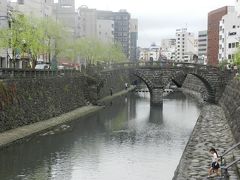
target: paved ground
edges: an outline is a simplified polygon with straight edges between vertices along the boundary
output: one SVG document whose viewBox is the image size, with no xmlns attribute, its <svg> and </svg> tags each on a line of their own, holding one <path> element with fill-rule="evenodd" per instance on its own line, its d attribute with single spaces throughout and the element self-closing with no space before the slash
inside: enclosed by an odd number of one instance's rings
<svg viewBox="0 0 240 180">
<path fill-rule="evenodd" d="M 209 166 L 211 162 L 211 156 L 208 151 L 212 147 L 216 148 L 219 154 L 223 153 L 223 152 L 236 143 L 233 138 L 230 128 L 227 123 L 225 116 L 222 110 L 219 106 L 213 105 L 207 105 L 203 107 L 202 111 L 198 120 L 183 154 L 182 158 L 179 164 L 178 168 L 175 173 L 175 177 L 172 179 L 183 180 L 199 180 L 206 179 Z M 240 153 L 239 149 L 233 152 L 235 153 L 230 153 L 226 158 L 226 162 L 231 162 L 234 155 L 238 156 Z M 230 179 L 238 180 L 239 179 L 238 175 L 235 170 L 231 168 L 229 171 L 230 175 Z"/>
<path fill-rule="evenodd" d="M 64 114 L 57 117 L 52 118 L 48 120 L 43 121 L 21 127 L 0 133 L 0 148 L 8 145 L 19 140 L 23 139 L 32 135 L 37 134 L 45 130 L 50 129 L 58 125 L 63 124 L 89 114 L 97 111 L 102 109 L 105 106 L 96 106 L 88 105 L 90 106 L 85 106 Z M 107 101 L 126 93 L 131 90 L 134 89 L 134 85 L 127 89 L 129 90 L 124 90 L 117 93 L 112 96 L 108 96 L 102 99 L 101 98 L 101 102 Z"/>
</svg>

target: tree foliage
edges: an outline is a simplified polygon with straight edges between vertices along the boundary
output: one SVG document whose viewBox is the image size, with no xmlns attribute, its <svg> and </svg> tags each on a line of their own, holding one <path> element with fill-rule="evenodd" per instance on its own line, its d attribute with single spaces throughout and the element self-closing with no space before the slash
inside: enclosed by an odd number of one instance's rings
<svg viewBox="0 0 240 180">
<path fill-rule="evenodd" d="M 240 66 L 240 49 L 239 47 L 235 55 L 234 64 L 236 64 L 239 68 Z"/>
<path fill-rule="evenodd" d="M 93 64 L 97 62 L 119 62 L 126 61 L 126 57 L 123 52 L 120 44 L 116 44 L 104 42 L 102 42 L 96 39 L 86 38 L 81 38 L 76 40 L 75 40 L 70 44 L 68 54 L 67 52 L 67 57 L 68 57 L 73 60 L 79 58 L 86 60 L 88 64 L 89 63 Z"/>
<path fill-rule="evenodd" d="M 117 43 L 110 43 L 102 42 L 96 39 L 87 38 L 83 38 L 75 39 L 66 32 L 64 27 L 59 23 L 49 18 L 42 19 L 31 17 L 16 13 L 13 13 L 11 26 L 10 28 L 0 29 L 0 47 L 5 48 L 12 48 L 13 60 L 16 60 L 17 56 L 23 57 L 27 55 L 29 59 L 29 63 L 33 68 L 40 55 L 47 54 L 51 57 L 54 55 L 55 57 L 60 58 L 64 57 L 74 62 L 78 59 L 84 59 L 88 63 L 95 63 L 99 61 L 104 62 L 106 61 L 111 62 L 119 62 L 124 61 L 127 59 L 122 51 L 121 45 Z"/>
</svg>

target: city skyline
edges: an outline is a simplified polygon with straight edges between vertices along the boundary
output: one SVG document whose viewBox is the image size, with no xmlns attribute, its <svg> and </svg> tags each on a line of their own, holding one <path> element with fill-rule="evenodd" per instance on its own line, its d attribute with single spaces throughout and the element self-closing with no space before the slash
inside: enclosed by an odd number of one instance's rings
<svg viewBox="0 0 240 180">
<path fill-rule="evenodd" d="M 209 1 L 205 0 L 199 1 L 184 0 L 180 1 L 175 0 L 167 1 L 158 1 L 154 0 L 142 1 L 137 3 L 132 1 L 123 0 L 114 2 L 109 0 L 102 0 L 101 2 L 94 0 L 75 0 L 76 8 L 80 7 L 81 5 L 85 5 L 91 8 L 101 10 L 105 10 L 118 11 L 121 9 L 125 9 L 131 14 L 131 18 L 137 18 L 139 24 L 138 45 L 142 47 L 149 47 L 151 43 L 155 42 L 156 44 L 160 44 L 161 39 L 168 38 L 174 38 L 176 29 L 181 28 L 188 28 L 188 31 L 195 33 L 196 38 L 198 31 L 205 30 L 207 29 L 207 16 L 209 12 L 220 7 L 227 6 L 235 6 L 235 0 L 215 0 Z M 171 7 L 171 11 L 170 9 L 165 7 Z M 183 8 L 181 7 L 186 6 Z"/>
</svg>

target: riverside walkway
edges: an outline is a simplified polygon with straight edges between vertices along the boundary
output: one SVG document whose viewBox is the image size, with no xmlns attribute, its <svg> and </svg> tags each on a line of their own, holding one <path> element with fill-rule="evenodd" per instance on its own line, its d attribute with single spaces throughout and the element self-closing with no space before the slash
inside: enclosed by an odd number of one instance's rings
<svg viewBox="0 0 240 180">
<path fill-rule="evenodd" d="M 0 149 L 11 144 L 25 139 L 34 135 L 38 134 L 42 132 L 69 122 L 75 120 L 76 120 L 82 117 L 98 111 L 105 107 L 104 106 L 100 106 L 88 105 L 89 106 L 84 106 L 76 109 L 67 113 L 61 115 L 47 120 L 38 122 L 28 125 L 23 126 L 13 129 L 0 133 Z M 112 99 L 125 94 L 131 91 L 136 87 L 132 86 L 127 89 L 128 90 L 123 90 L 112 95 L 113 96 L 108 96 L 100 100 L 99 101 L 99 102 L 103 102 L 112 100 Z"/>
<path fill-rule="evenodd" d="M 208 150 L 212 147 L 216 148 L 216 149 L 220 155 L 229 148 L 236 143 L 233 138 L 232 133 L 225 117 L 223 110 L 219 106 L 215 105 L 210 105 L 206 104 L 203 108 L 190 138 L 183 154 L 180 162 L 174 176 L 173 180 L 198 180 L 207 179 L 208 172 L 211 162 L 211 156 Z M 240 167 L 238 163 L 238 169 L 233 167 L 229 168 L 230 180 L 239 180 L 239 173 Z M 240 157 L 240 150 L 235 150 L 232 152 L 225 156 L 226 162 L 228 163 L 232 162 L 234 157 Z M 210 179 L 218 179 L 218 177 L 214 177 Z"/>
</svg>

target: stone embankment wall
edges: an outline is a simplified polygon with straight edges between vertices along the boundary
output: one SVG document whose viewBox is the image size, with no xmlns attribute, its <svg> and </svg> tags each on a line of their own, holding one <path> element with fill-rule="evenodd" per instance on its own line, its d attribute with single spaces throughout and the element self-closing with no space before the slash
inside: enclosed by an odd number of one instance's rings
<svg viewBox="0 0 240 180">
<path fill-rule="evenodd" d="M 125 88 L 125 83 L 130 84 L 130 80 L 129 71 L 125 70 L 117 70 L 115 71 L 104 72 L 97 76 L 91 77 L 82 75 L 76 76 L 49 77 L 43 78 L 27 78 L 7 80 L 0 80 L 0 132 L 15 128 L 21 126 L 45 120 L 65 113 L 86 105 L 90 103 L 95 104 L 99 99 L 110 95 L 110 88 L 113 87 L 113 93 L 119 92 Z"/>
<path fill-rule="evenodd" d="M 102 98 L 110 95 L 110 88 L 112 88 L 113 93 L 119 92 L 125 88 L 125 84 L 126 82 L 129 86 L 134 79 L 129 70 L 126 70 L 122 69 L 124 70 L 119 70 L 102 72 L 100 77 L 101 81 L 99 84 L 98 98 Z"/>
<path fill-rule="evenodd" d="M 240 142 L 240 80 L 234 79 L 227 85 L 223 94 L 220 100 L 219 99 L 219 104 L 222 108 L 228 121 L 228 123 L 230 126 L 234 136 L 237 142 Z"/>
<path fill-rule="evenodd" d="M 82 77 L 73 77 L 69 78 L 65 77 L 56 77 L 41 79 L 28 79 L 8 80 L 0 81 L 0 131 L 4 131 L 24 125 L 44 120 L 70 111 L 76 108 L 86 105 L 86 100 L 84 96 L 85 87 L 87 87 L 85 79 L 82 75 Z"/>
<path fill-rule="evenodd" d="M 222 108 L 230 126 L 234 136 L 237 142 L 239 142 L 240 140 L 240 80 L 236 79 L 232 79 L 227 85 L 218 103 L 221 107 Z M 206 90 L 203 83 L 196 77 L 192 75 L 188 75 L 183 85 L 183 88 L 187 89 L 201 93 L 203 98 L 204 98 Z"/>
<path fill-rule="evenodd" d="M 207 171 L 209 167 L 210 161 L 208 151 L 211 147 L 216 147 L 218 152 L 221 154 L 222 153 L 238 141 L 240 141 L 240 80 L 234 79 L 227 85 L 219 101 L 219 105 L 212 105 L 205 103 L 186 147 L 184 151 L 178 166 L 175 173 L 173 180 L 184 179 L 205 179 L 207 175 Z M 203 83 L 195 77 L 191 75 L 189 75 L 183 85 L 183 91 L 185 92 L 189 91 L 191 93 L 195 96 L 203 89 Z M 237 156 L 240 157 L 240 150 L 236 149 L 232 152 L 225 156 L 226 162 L 229 163 L 235 160 Z M 229 170 L 229 173 L 233 179 L 239 179 L 240 166 L 238 165 Z"/>
</svg>

